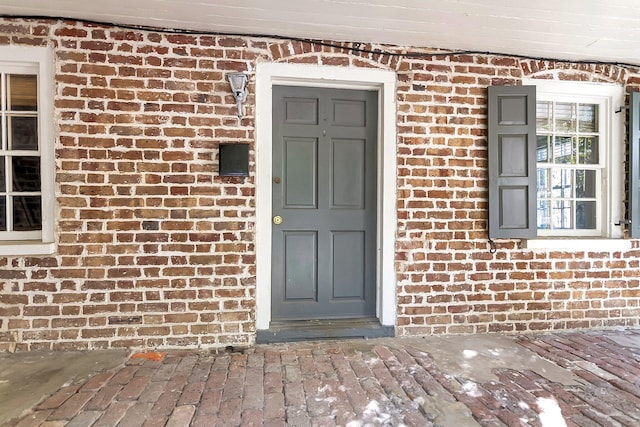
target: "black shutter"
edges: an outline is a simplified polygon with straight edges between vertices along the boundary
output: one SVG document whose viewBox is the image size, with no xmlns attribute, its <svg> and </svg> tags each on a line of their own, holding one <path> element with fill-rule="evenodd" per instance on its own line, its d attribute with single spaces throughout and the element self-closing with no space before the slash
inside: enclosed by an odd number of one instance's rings
<svg viewBox="0 0 640 427">
<path fill-rule="evenodd" d="M 488 90 L 488 134 L 489 200 L 489 238 L 534 238 L 537 232 L 536 211 L 536 95 L 535 86 L 490 86 Z"/>
<path fill-rule="evenodd" d="M 631 221 L 629 225 L 629 237 L 634 238 L 640 238 L 640 92 L 632 92 L 630 95 L 629 120 L 629 162 L 628 166 L 629 174 L 628 213 L 628 219 Z"/>
</svg>

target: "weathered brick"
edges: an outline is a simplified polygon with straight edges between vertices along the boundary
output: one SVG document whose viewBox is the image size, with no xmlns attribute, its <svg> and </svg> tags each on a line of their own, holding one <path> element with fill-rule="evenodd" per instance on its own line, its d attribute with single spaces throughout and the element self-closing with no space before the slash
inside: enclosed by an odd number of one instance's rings
<svg viewBox="0 0 640 427">
<path fill-rule="evenodd" d="M 53 99 L 60 134 L 55 146 L 58 218 L 57 253 L 49 257 L 18 257 L 0 263 L 0 279 L 9 284 L 0 289 L 0 303 L 12 330 L 40 328 L 29 335 L 26 347 L 49 346 L 53 336 L 41 330 L 70 328 L 64 339 L 78 339 L 83 346 L 163 343 L 172 334 L 195 334 L 196 340 L 178 336 L 171 342 L 185 345 L 223 342 L 225 331 L 237 331 L 236 341 L 251 342 L 253 327 L 238 326 L 252 318 L 255 307 L 255 196 L 258 191 L 253 180 L 220 179 L 215 174 L 217 146 L 224 140 L 252 143 L 251 160 L 255 161 L 255 120 L 249 115 L 237 124 L 234 103 L 224 76 L 228 70 L 252 70 L 259 59 L 392 69 L 397 72 L 397 231 L 395 260 L 398 334 L 532 330 L 601 325 L 637 325 L 638 288 L 637 248 L 624 253 L 599 252 L 596 247 L 583 252 L 522 250 L 515 241 L 501 241 L 498 253 L 489 254 L 486 243 L 487 200 L 486 85 L 520 83 L 521 76 L 626 84 L 626 92 L 640 88 L 637 70 L 606 64 L 577 64 L 493 55 L 474 54 L 422 57 L 393 57 L 380 53 L 365 57 L 307 42 L 281 40 L 276 43 L 253 37 L 165 34 L 103 26 L 97 27 L 68 19 L 55 25 L 16 18 L 0 23 L 0 44 L 55 45 L 56 92 Z M 121 338 L 105 329 L 106 315 L 87 322 L 87 316 L 105 312 L 112 316 L 130 316 L 134 310 L 145 314 L 139 329 L 121 329 Z M 244 109 L 250 115 L 255 108 L 251 89 Z M 54 282 L 67 280 L 73 284 L 60 290 Z M 126 333 L 140 336 L 127 340 Z M 208 289 L 208 295 L 193 289 Z"/>
</svg>

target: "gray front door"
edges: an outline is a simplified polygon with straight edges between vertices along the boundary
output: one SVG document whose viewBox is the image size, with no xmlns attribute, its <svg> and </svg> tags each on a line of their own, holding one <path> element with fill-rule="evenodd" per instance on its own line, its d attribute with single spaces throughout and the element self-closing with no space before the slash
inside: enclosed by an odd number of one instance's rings
<svg viewBox="0 0 640 427">
<path fill-rule="evenodd" d="M 366 317 L 375 316 L 376 276 L 377 112 L 377 93 L 372 91 L 275 86 L 273 90 L 273 169 L 272 320 L 290 320 Z"/>
</svg>

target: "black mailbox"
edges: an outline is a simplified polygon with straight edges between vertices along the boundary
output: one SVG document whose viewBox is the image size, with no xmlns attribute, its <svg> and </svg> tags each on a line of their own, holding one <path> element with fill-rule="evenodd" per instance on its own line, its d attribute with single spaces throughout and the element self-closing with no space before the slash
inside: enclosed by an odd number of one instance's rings
<svg viewBox="0 0 640 427">
<path fill-rule="evenodd" d="M 249 144 L 219 144 L 219 176 L 240 176 L 244 177 L 249 176 Z"/>
</svg>

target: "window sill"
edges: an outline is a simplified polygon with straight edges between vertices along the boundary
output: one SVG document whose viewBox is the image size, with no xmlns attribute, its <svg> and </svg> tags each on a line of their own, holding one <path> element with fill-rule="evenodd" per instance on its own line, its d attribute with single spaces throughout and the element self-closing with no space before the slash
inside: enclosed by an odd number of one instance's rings
<svg viewBox="0 0 640 427">
<path fill-rule="evenodd" d="M 539 238 L 535 239 L 522 240 L 522 248 L 536 250 L 556 250 L 577 251 L 602 252 L 623 251 L 632 249 L 632 242 L 627 239 L 593 238 Z"/>
<path fill-rule="evenodd" d="M 47 243 L 36 241 L 2 241 L 0 244 L 0 256 L 14 256 L 37 255 L 50 255 L 54 253 L 56 247 L 55 243 Z"/>
</svg>

